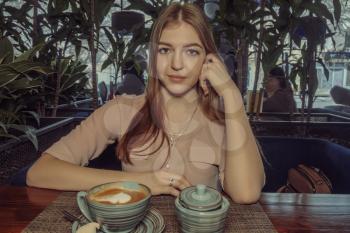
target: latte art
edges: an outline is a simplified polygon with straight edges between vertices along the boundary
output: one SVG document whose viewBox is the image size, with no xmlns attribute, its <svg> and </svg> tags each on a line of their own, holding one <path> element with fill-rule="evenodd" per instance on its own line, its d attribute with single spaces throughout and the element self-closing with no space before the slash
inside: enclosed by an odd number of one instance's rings
<svg viewBox="0 0 350 233">
<path fill-rule="evenodd" d="M 114 194 L 102 196 L 95 197 L 94 200 L 100 202 L 105 202 L 113 204 L 124 204 L 128 202 L 132 199 L 131 196 L 123 192 L 115 194 Z"/>
<path fill-rule="evenodd" d="M 121 205 L 139 201 L 143 199 L 146 195 L 145 193 L 141 192 L 124 189 L 114 188 L 115 187 L 107 189 L 98 192 L 89 196 L 90 199 L 97 202 L 107 204 L 117 205 Z"/>
</svg>

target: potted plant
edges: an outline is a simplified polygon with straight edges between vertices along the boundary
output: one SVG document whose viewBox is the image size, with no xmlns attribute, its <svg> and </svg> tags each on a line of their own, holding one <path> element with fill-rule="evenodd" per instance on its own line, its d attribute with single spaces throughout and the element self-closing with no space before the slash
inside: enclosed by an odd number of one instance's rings
<svg viewBox="0 0 350 233">
<path fill-rule="evenodd" d="M 39 63 L 33 62 L 32 58 L 36 51 L 38 51 L 42 45 L 40 45 L 24 53 L 17 57 L 14 56 L 14 52 L 12 44 L 7 38 L 2 38 L 0 41 L 0 47 L 2 48 L 0 51 L 0 86 L 1 90 L 0 101 L 1 108 L 0 113 L 0 132 L 1 137 L 5 137 L 9 138 L 18 139 L 16 131 L 21 131 L 19 132 L 24 133 L 37 149 L 38 143 L 35 136 L 35 131 L 33 127 L 27 125 L 26 122 L 29 115 L 35 119 L 39 125 L 39 117 L 35 112 L 27 110 L 27 106 L 39 91 L 39 89 L 42 84 L 42 78 L 50 72 L 49 68 Z"/>
</svg>

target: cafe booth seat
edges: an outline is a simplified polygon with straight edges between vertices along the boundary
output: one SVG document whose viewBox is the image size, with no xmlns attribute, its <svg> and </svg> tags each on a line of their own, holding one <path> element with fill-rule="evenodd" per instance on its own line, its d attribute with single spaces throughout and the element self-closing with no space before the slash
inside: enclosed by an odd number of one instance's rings
<svg viewBox="0 0 350 233">
<path fill-rule="evenodd" d="M 333 189 L 333 193 L 350 193 L 350 149 L 323 139 L 307 138 L 298 138 L 269 136 L 262 136 L 257 138 L 262 148 L 265 157 L 264 162 L 266 177 L 266 184 L 263 190 L 265 192 L 275 192 L 280 187 L 286 184 L 288 171 L 291 168 L 295 167 L 299 164 L 303 164 L 316 167 L 322 170 L 332 183 Z"/>
<path fill-rule="evenodd" d="M 266 176 L 266 184 L 263 190 L 265 192 L 274 192 L 280 187 L 286 183 L 288 170 L 293 167 L 295 167 L 300 163 L 317 167 L 323 171 L 331 181 L 333 186 L 333 193 L 350 193 L 350 149 L 344 147 L 326 140 L 320 139 L 264 136 L 257 138 L 261 146 L 264 153 L 264 164 Z M 116 144 L 112 144 L 105 149 L 102 155 L 95 159 L 90 161 L 87 167 L 115 170 L 121 170 L 121 164 L 115 155 L 115 148 Z M 26 185 L 26 178 L 27 172 L 32 164 L 31 163 L 14 175 L 9 183 L 16 185 Z"/>
</svg>

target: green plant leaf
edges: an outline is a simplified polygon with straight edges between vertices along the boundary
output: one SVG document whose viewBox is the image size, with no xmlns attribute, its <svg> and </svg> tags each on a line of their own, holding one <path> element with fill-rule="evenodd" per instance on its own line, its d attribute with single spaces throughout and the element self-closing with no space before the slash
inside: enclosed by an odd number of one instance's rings
<svg viewBox="0 0 350 233">
<path fill-rule="evenodd" d="M 80 40 L 75 40 L 71 42 L 74 44 L 75 48 L 75 54 L 76 58 L 78 58 L 80 54 L 82 46 L 82 41 Z"/>
<path fill-rule="evenodd" d="M 102 28 L 109 41 L 112 46 L 113 50 L 117 50 L 118 46 L 116 41 L 114 37 L 110 31 L 109 32 L 108 28 L 104 27 Z"/>
<path fill-rule="evenodd" d="M 332 14 L 328 9 L 326 5 L 320 2 L 316 2 L 314 3 L 307 1 L 303 1 L 302 6 L 309 10 L 311 12 L 317 15 L 318 16 L 327 18 L 334 26 L 334 19 Z"/>
<path fill-rule="evenodd" d="M 63 76 L 66 72 L 69 67 L 71 59 L 72 58 L 63 58 L 65 59 L 60 59 L 60 61 L 58 67 L 58 71 L 57 71 L 59 75 Z"/>
<path fill-rule="evenodd" d="M 14 60 L 14 62 L 18 62 L 27 60 L 31 60 L 32 58 L 35 54 L 37 52 L 43 48 L 45 44 L 44 43 L 40 43 L 38 44 L 29 50 L 23 53 L 18 57 Z"/>
<path fill-rule="evenodd" d="M 7 64 L 13 61 L 14 53 L 13 45 L 7 37 L 0 39 L 0 64 Z"/>
<path fill-rule="evenodd" d="M 341 7 L 342 8 L 339 0 L 333 0 L 334 12 L 334 17 L 337 24 L 338 24 L 341 16 L 341 11 L 342 11 Z"/>
<path fill-rule="evenodd" d="M 114 2 L 114 0 L 95 0 L 95 18 L 99 19 L 98 20 L 95 24 L 97 23 L 97 28 L 99 28 L 103 21 L 106 16 L 110 10 Z"/>
<path fill-rule="evenodd" d="M 6 133 L 0 133 L 0 139 L 2 137 L 7 138 L 14 139 L 18 141 L 19 141 L 21 140 L 17 137 L 13 135 Z"/>
<path fill-rule="evenodd" d="M 36 132 L 35 128 L 31 127 L 31 126 L 15 124 L 9 124 L 9 127 L 17 130 L 24 133 L 31 142 L 35 148 L 37 151 L 38 149 L 38 141 L 36 136 Z"/>
<path fill-rule="evenodd" d="M 1 66 L 0 64 L 0 86 L 1 88 L 5 86 L 14 81 L 17 77 L 17 73 L 15 72 L 9 67 Z"/>
<path fill-rule="evenodd" d="M 113 63 L 114 53 L 112 52 L 110 52 L 107 58 L 103 63 L 101 67 L 101 71 L 102 71 L 106 68 Z"/>
<path fill-rule="evenodd" d="M 8 84 L 8 87 L 13 90 L 19 91 L 20 90 L 27 89 L 31 89 L 36 87 L 40 87 L 42 83 L 42 81 L 38 79 L 34 80 L 30 80 L 26 78 L 20 78 Z"/>
<path fill-rule="evenodd" d="M 268 11 L 260 9 L 261 10 L 258 10 L 252 13 L 247 19 L 248 21 L 250 20 L 254 21 L 262 18 L 267 16 L 271 16 L 272 14 Z"/>
<path fill-rule="evenodd" d="M 81 73 L 79 73 L 69 76 L 68 77 L 64 82 L 61 87 L 61 89 L 62 91 L 66 90 L 71 87 L 78 81 L 83 77 L 85 77 L 85 74 Z"/>
<path fill-rule="evenodd" d="M 55 12 L 60 13 L 68 9 L 69 5 L 69 1 L 67 0 L 53 0 L 53 1 L 55 8 Z"/>
<path fill-rule="evenodd" d="M 293 67 L 291 72 L 289 76 L 289 80 L 291 81 L 294 88 L 296 91 L 298 88 L 298 86 L 296 82 L 296 78 L 299 71 L 298 70 L 296 67 Z"/>
<path fill-rule="evenodd" d="M 45 66 L 40 65 L 42 64 L 24 61 L 21 61 L 21 62 L 12 63 L 10 64 L 0 65 L 0 87 L 3 87 L 16 80 L 16 78 L 22 75 L 26 77 L 30 80 L 32 78 L 28 76 L 27 72 L 35 71 L 42 74 L 47 74 L 51 71 Z M 37 74 L 34 74 L 35 76 L 36 78 Z"/>
<path fill-rule="evenodd" d="M 278 60 L 282 54 L 284 46 L 284 44 L 281 44 L 274 48 L 271 48 L 263 53 L 262 66 L 265 74 L 266 73 L 270 71 L 276 64 Z"/>
<path fill-rule="evenodd" d="M 27 114 L 33 117 L 35 120 L 38 126 L 40 125 L 40 118 L 39 114 L 33 111 L 23 111 L 23 113 Z"/>
<path fill-rule="evenodd" d="M 14 70 L 19 73 L 25 73 L 31 71 L 35 71 L 39 73 L 46 74 L 48 74 L 52 72 L 47 66 L 43 66 L 42 64 L 33 62 L 23 61 L 19 61 L 21 62 L 17 62 L 9 64 L 8 67 L 10 67 Z"/>
<path fill-rule="evenodd" d="M 83 71 L 85 71 L 87 67 L 87 65 L 80 64 L 79 62 L 76 62 L 74 66 L 74 73 L 78 73 L 84 72 L 85 74 L 87 73 Z"/>
<path fill-rule="evenodd" d="M 11 109 L 11 106 L 7 108 L 10 110 L 8 110 L 0 109 L 0 117 L 1 121 L 5 123 L 5 124 L 9 124 L 15 122 L 20 122 L 20 120 L 16 114 L 18 113 L 15 110 Z"/>
<path fill-rule="evenodd" d="M 329 78 L 329 71 L 325 64 L 324 63 L 322 58 L 318 58 L 317 61 L 318 63 L 322 65 L 324 74 L 328 82 Z"/>
<path fill-rule="evenodd" d="M 2 132 L 6 133 L 7 135 L 8 131 L 7 133 L 7 128 L 5 124 L 2 122 L 0 122 L 0 127 L 2 130 Z M 0 131 L 0 132 L 1 132 L 1 131 Z"/>
<path fill-rule="evenodd" d="M 96 28 L 99 28 L 103 21 L 106 15 L 107 15 L 111 8 L 114 2 L 114 0 L 93 0 L 94 2 L 94 8 L 95 6 L 94 12 L 95 18 L 94 23 L 96 26 Z M 90 16 L 90 4 L 89 0 L 81 0 L 83 9 L 88 16 Z"/>
</svg>

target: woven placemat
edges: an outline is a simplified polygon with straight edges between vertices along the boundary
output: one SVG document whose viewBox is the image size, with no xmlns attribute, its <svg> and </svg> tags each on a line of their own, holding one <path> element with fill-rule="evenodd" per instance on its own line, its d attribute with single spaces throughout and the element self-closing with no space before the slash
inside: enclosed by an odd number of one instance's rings
<svg viewBox="0 0 350 233">
<path fill-rule="evenodd" d="M 56 233 L 70 232 L 72 223 L 66 220 L 61 212 L 65 210 L 79 217 L 80 213 L 76 203 L 76 192 L 64 192 L 50 205 L 33 220 L 21 233 Z M 226 227 L 225 232 L 246 233 L 271 233 L 276 232 L 272 224 L 260 205 L 259 203 L 251 205 L 239 205 L 231 202 L 228 218 L 226 221 Z M 152 206 L 159 210 L 164 218 L 166 225 L 165 232 L 174 233 L 178 232 L 178 224 L 175 217 L 174 198 L 169 196 L 156 196 L 151 199 Z"/>
</svg>

